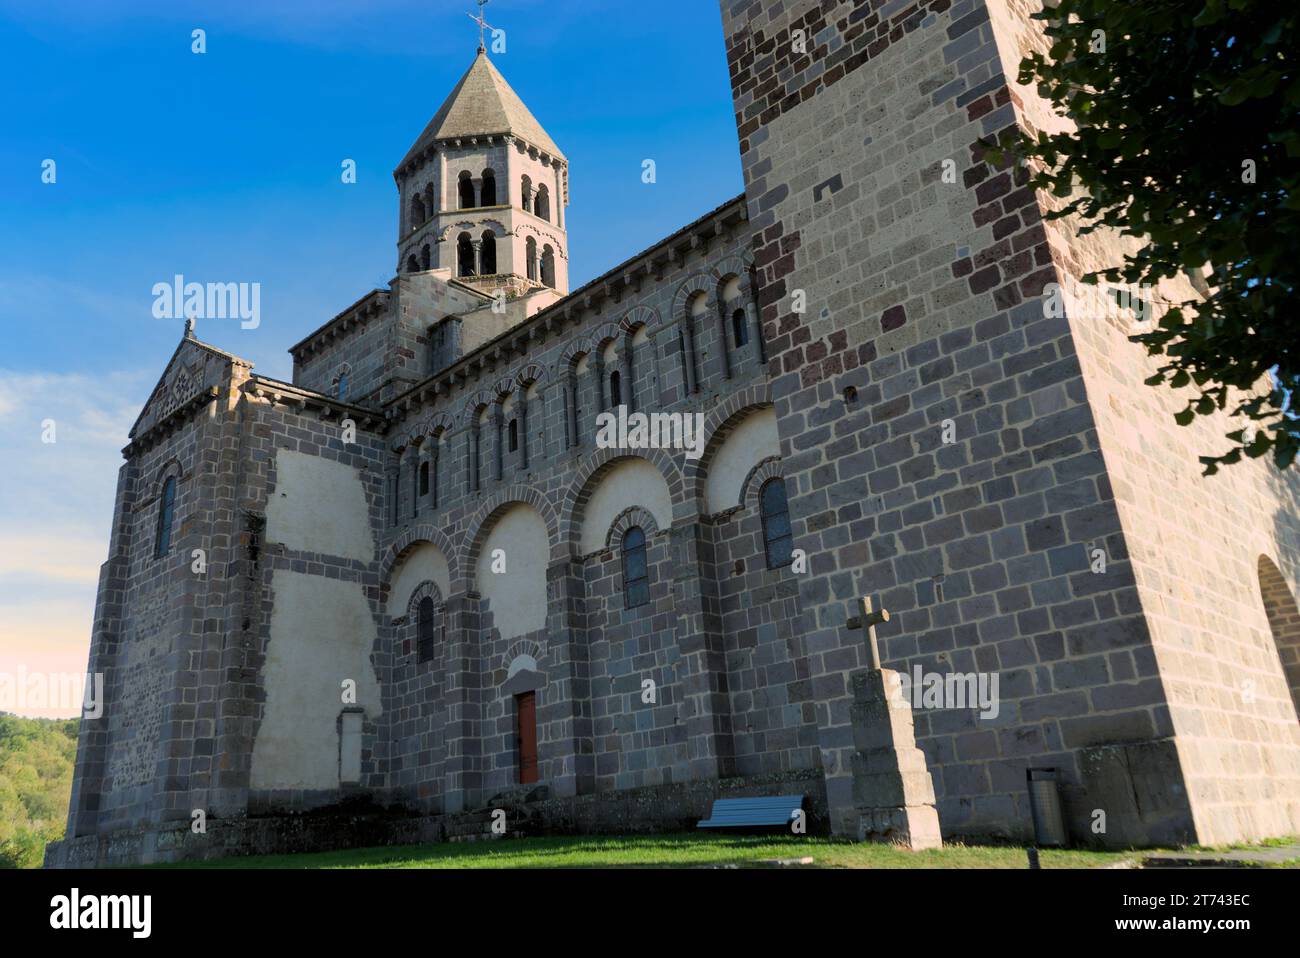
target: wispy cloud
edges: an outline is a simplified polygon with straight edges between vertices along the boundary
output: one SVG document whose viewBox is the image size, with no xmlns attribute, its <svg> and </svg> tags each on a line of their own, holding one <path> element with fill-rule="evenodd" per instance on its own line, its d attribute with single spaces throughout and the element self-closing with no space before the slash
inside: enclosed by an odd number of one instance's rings
<svg viewBox="0 0 1300 958">
<path fill-rule="evenodd" d="M 154 373 L 122 372 L 94 378 L 80 374 L 0 370 L 0 517 L 0 672 L 12 674 L 18 669 L 74 674 L 85 670 L 99 567 L 106 556 L 118 471 L 128 431 L 154 379 Z"/>
</svg>

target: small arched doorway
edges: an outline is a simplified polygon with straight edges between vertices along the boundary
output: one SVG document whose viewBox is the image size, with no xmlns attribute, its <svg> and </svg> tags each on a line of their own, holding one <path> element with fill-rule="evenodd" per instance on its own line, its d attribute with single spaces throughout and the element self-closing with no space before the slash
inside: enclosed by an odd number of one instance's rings
<svg viewBox="0 0 1300 958">
<path fill-rule="evenodd" d="M 540 694 L 547 681 L 545 673 L 541 670 L 535 657 L 529 654 L 520 654 L 513 659 L 508 668 L 507 679 L 502 688 L 502 692 L 511 697 L 515 721 L 516 774 L 518 784 L 532 784 L 538 782 L 540 777 L 540 767 L 538 747 L 538 710 Z"/>
</svg>

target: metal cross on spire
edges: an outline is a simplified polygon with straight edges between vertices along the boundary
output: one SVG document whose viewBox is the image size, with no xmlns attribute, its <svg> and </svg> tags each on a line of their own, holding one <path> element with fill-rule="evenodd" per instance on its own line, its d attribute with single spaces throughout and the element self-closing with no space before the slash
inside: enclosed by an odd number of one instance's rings
<svg viewBox="0 0 1300 958">
<path fill-rule="evenodd" d="M 475 0 L 479 8 L 479 13 L 477 17 L 469 13 L 466 14 L 478 24 L 480 35 L 479 52 L 485 52 L 485 29 L 494 29 L 485 20 L 483 16 L 485 6 L 491 0 Z"/>
</svg>

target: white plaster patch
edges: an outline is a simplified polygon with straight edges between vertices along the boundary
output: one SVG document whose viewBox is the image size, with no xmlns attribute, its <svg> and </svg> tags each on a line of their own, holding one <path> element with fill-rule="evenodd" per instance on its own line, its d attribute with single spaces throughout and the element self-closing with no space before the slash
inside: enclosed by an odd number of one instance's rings
<svg viewBox="0 0 1300 958">
<path fill-rule="evenodd" d="M 633 506 L 641 507 L 653 515 L 660 530 L 667 530 L 672 524 L 672 511 L 671 498 L 666 482 L 656 466 L 640 456 L 619 460 L 601 479 L 585 509 L 580 540 L 580 554 L 586 555 L 603 550 L 610 527 L 619 514 Z"/>
<path fill-rule="evenodd" d="M 522 654 L 515 657 L 508 667 L 507 675 L 507 679 L 512 678 L 521 671 L 525 671 L 538 672 L 538 664 L 536 660 L 532 655 Z"/>
<path fill-rule="evenodd" d="M 705 490 L 706 513 L 711 515 L 739 506 L 744 481 L 753 467 L 764 459 L 781 455 L 775 411 L 771 406 L 754 411 L 733 429 L 713 456 L 707 471 Z"/>
<path fill-rule="evenodd" d="M 339 784 L 340 743 L 337 722 L 346 705 L 342 699 L 342 681 L 350 679 L 356 682 L 356 702 L 372 720 L 381 713 L 380 687 L 369 658 L 376 639 L 376 628 L 361 584 L 275 569 L 272 578 L 274 605 L 270 626 L 270 639 L 263 676 L 266 699 L 264 715 L 254 743 L 251 768 L 251 787 L 258 789 L 336 789 Z"/>
<path fill-rule="evenodd" d="M 388 615 L 395 617 L 406 615 L 411 595 L 422 582 L 431 581 L 436 584 L 444 600 L 450 595 L 450 579 L 448 562 L 437 546 L 426 542 L 415 547 L 406 555 L 390 578 L 389 599 L 385 610 Z"/>
<path fill-rule="evenodd" d="M 507 639 L 545 628 L 547 605 L 546 570 L 549 560 L 549 539 L 545 522 L 532 506 L 517 504 L 500 516 L 482 546 L 476 571 L 476 581 L 480 595 L 489 601 L 494 623 L 502 638 Z M 504 552 L 505 573 L 491 572 L 495 550 Z"/>
<path fill-rule="evenodd" d="M 326 459 L 281 448 L 276 454 L 276 486 L 267 503 L 266 536 L 268 542 L 282 544 L 292 549 L 366 561 L 374 561 L 375 545 L 360 470 Z"/>
</svg>

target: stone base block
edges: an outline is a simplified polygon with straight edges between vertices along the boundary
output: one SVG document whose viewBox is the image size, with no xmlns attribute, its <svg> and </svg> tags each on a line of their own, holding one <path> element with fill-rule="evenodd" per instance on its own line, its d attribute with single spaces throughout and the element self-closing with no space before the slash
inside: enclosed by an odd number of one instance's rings
<svg viewBox="0 0 1300 958">
<path fill-rule="evenodd" d="M 859 808 L 858 840 L 897 844 L 912 850 L 920 850 L 943 847 L 938 817 L 935 808 L 930 805 L 897 807 Z"/>
<path fill-rule="evenodd" d="M 853 756 L 853 803 L 860 807 L 903 807 L 933 805 L 935 801 L 932 779 L 922 760 L 921 767 L 905 768 L 891 767 L 882 762 L 875 763 L 879 770 L 873 771 L 870 764 L 858 753 Z M 919 757 L 919 750 L 914 750 Z"/>
</svg>

